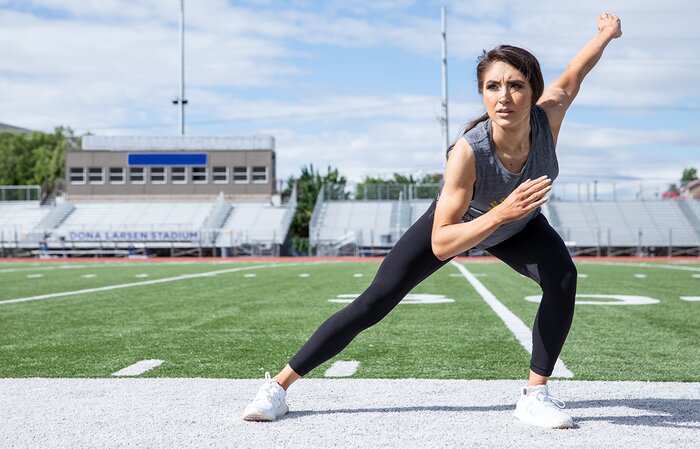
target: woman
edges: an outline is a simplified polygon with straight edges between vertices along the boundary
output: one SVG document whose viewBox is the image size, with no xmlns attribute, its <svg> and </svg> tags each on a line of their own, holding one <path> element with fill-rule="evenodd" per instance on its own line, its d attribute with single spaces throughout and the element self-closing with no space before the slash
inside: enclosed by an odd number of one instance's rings
<svg viewBox="0 0 700 449">
<path fill-rule="evenodd" d="M 564 405 L 550 396 L 547 384 L 572 322 L 575 300 L 577 272 L 563 241 L 539 211 L 558 173 L 555 146 L 565 113 L 578 93 L 582 80 L 596 64 L 610 41 L 622 35 L 620 19 L 606 12 L 597 18 L 598 32 L 579 52 L 556 82 L 545 89 L 539 62 L 528 52 L 520 48 L 503 45 L 483 54 L 477 67 L 478 88 L 487 112 L 468 125 L 464 134 L 448 151 L 443 188 L 424 215 L 403 235 L 383 261 L 371 285 L 357 299 L 324 322 L 282 371 L 271 380 L 268 373 L 254 401 L 245 408 L 245 420 L 271 421 L 287 412 L 286 391 L 292 383 L 343 350 L 359 332 L 377 323 L 392 310 L 411 289 L 454 257 L 472 248 L 486 249 L 520 273 L 531 278 L 542 287 L 543 295 L 533 326 L 533 347 L 528 384 L 522 387 L 514 415 L 526 423 L 544 427 L 559 428 L 573 427 L 572 418 L 560 410 Z"/>
</svg>

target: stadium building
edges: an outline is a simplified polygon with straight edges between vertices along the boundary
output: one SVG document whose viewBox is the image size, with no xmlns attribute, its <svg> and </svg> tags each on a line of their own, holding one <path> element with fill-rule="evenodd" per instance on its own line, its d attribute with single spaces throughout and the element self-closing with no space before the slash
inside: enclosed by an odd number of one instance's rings
<svg viewBox="0 0 700 449">
<path fill-rule="evenodd" d="M 0 249 L 3 253 L 76 256 L 93 255 L 208 255 L 281 255 L 296 206 L 296 190 L 284 204 L 276 187 L 274 138 L 270 136 L 236 137 L 117 137 L 85 136 L 82 141 L 82 149 L 66 151 L 66 193 L 49 206 L 32 201 L 3 202 L 0 206 Z M 37 198 L 41 195 L 27 194 L 23 198 Z"/>
</svg>

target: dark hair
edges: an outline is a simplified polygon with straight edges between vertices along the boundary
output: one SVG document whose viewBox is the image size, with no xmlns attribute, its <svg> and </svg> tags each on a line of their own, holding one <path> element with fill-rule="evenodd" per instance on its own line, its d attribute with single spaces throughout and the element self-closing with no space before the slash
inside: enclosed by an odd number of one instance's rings
<svg viewBox="0 0 700 449">
<path fill-rule="evenodd" d="M 476 70 L 479 95 L 483 95 L 483 90 L 484 74 L 494 62 L 503 62 L 512 66 L 521 72 L 525 76 L 531 87 L 532 91 L 532 105 L 535 105 L 542 94 L 544 89 L 544 81 L 540 66 L 538 61 L 533 54 L 522 48 L 509 45 L 500 45 L 487 52 L 484 50 L 482 55 L 478 58 L 478 62 Z M 483 115 L 467 124 L 463 129 L 462 136 L 482 122 L 489 118 L 488 113 L 484 113 Z M 446 158 L 455 145 L 453 143 L 447 150 Z"/>
</svg>

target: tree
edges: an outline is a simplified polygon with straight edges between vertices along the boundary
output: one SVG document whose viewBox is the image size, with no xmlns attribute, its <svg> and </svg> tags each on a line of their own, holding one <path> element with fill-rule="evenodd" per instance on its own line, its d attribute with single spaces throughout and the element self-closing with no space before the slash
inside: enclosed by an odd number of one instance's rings
<svg viewBox="0 0 700 449">
<path fill-rule="evenodd" d="M 662 194 L 662 198 L 677 198 L 680 194 L 680 189 L 689 183 L 693 181 L 698 179 L 697 172 L 696 168 L 692 167 L 683 169 L 682 175 L 680 181 L 680 188 L 678 186 L 676 183 L 669 184 L 667 190 Z"/>
<path fill-rule="evenodd" d="M 681 182 L 681 187 L 685 186 L 688 183 L 698 179 L 697 172 L 696 168 L 692 167 L 691 167 L 683 170 L 683 171 L 680 182 Z"/>
<path fill-rule="evenodd" d="M 290 228 L 292 249 L 300 253 L 309 253 L 309 225 L 316 201 L 321 188 L 325 184 L 328 190 L 323 192 L 326 198 L 345 199 L 349 196 L 344 191 L 346 182 L 346 178 L 340 175 L 338 169 L 333 169 L 328 165 L 327 173 L 323 176 L 313 168 L 313 163 L 308 166 L 302 167 L 301 176 L 297 179 L 292 175 L 287 182 L 287 187 L 281 196 L 290 196 L 293 184 L 297 184 L 297 208 Z"/>
<path fill-rule="evenodd" d="M 57 127 L 52 134 L 38 132 L 24 133 L 0 133 L 0 185 L 41 185 L 44 196 L 56 194 L 57 186 L 62 185 L 65 175 L 65 152 L 68 145 L 79 144 L 71 128 Z"/>
</svg>

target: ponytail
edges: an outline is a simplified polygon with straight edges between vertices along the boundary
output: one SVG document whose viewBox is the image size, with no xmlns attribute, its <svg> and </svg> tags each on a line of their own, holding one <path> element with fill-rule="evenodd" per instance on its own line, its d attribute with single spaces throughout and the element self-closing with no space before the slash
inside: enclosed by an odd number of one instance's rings
<svg viewBox="0 0 700 449">
<path fill-rule="evenodd" d="M 489 118 L 488 113 L 485 113 L 478 118 L 468 123 L 463 129 L 461 133 L 460 137 L 463 137 L 468 132 L 474 128 L 480 123 L 485 121 Z M 449 146 L 446 152 L 446 159 L 449 159 L 449 154 L 456 144 L 457 143 L 453 143 L 453 144 Z"/>
</svg>

